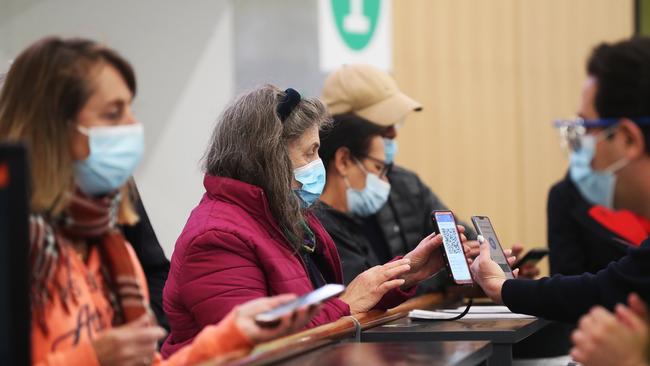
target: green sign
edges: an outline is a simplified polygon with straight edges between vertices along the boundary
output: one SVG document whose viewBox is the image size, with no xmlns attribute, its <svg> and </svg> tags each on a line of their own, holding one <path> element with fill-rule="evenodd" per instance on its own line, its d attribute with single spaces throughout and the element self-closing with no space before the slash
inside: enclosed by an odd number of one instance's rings
<svg viewBox="0 0 650 366">
<path fill-rule="evenodd" d="M 643 36 L 647 37 L 650 36 L 650 0 L 637 0 L 636 12 L 637 10 L 636 19 L 637 35 Z"/>
<path fill-rule="evenodd" d="M 380 4 L 381 0 L 331 0 L 333 13 L 337 29 L 344 42 L 350 49 L 358 51 L 366 47 L 372 38 L 379 18 Z"/>
</svg>

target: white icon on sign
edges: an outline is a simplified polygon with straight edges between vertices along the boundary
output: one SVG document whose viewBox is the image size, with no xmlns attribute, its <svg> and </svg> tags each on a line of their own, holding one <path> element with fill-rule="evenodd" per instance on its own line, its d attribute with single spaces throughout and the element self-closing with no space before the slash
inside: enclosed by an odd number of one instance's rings
<svg viewBox="0 0 650 366">
<path fill-rule="evenodd" d="M 343 26 L 346 32 L 356 34 L 364 34 L 368 32 L 370 27 L 370 20 L 363 13 L 363 0 L 350 0 L 350 13 L 345 16 L 343 20 Z"/>
</svg>

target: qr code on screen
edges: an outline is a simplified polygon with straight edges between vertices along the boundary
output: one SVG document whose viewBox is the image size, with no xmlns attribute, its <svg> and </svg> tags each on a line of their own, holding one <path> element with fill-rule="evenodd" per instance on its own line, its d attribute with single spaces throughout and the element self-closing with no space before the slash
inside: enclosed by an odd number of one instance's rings
<svg viewBox="0 0 650 366">
<path fill-rule="evenodd" d="M 460 254 L 461 252 L 460 246 L 458 244 L 458 239 L 456 230 L 452 229 L 445 228 L 440 230 L 443 236 L 444 243 L 449 244 L 445 247 L 447 247 L 448 254 Z"/>
</svg>

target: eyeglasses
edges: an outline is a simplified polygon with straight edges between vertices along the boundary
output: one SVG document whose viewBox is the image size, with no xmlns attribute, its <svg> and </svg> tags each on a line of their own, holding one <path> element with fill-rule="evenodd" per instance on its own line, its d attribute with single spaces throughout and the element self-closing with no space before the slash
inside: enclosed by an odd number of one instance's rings
<svg viewBox="0 0 650 366">
<path fill-rule="evenodd" d="M 561 146 L 572 151 L 579 151 L 582 145 L 582 137 L 586 135 L 589 128 L 605 128 L 604 133 L 605 138 L 612 136 L 621 119 L 621 118 L 587 119 L 576 117 L 578 118 L 559 120 L 554 121 L 554 126 L 558 129 L 561 140 Z M 631 120 L 640 125 L 650 125 L 650 117 L 638 117 Z"/>
<path fill-rule="evenodd" d="M 379 166 L 379 171 L 377 174 L 380 178 L 385 177 L 389 174 L 392 169 L 393 165 L 393 163 L 388 163 L 382 160 L 366 155 L 361 155 L 360 158 L 365 159 L 367 159 L 371 161 Z M 364 171 L 367 173 L 366 169 L 365 168 L 362 163 L 361 163 L 357 160 Z"/>
</svg>

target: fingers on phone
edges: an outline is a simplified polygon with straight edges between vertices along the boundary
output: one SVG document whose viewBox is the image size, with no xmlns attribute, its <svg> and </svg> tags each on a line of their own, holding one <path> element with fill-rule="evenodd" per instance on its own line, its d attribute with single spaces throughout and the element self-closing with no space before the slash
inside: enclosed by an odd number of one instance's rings
<svg viewBox="0 0 650 366">
<path fill-rule="evenodd" d="M 379 290 L 383 293 L 385 293 L 401 286 L 405 283 L 405 279 L 396 279 L 388 281 L 387 281 L 383 283 L 379 286 Z"/>
<path fill-rule="evenodd" d="M 255 322 L 260 328 L 269 329 L 275 328 L 279 326 L 283 319 L 279 318 L 272 321 L 260 321 L 256 319 Z"/>
<path fill-rule="evenodd" d="M 480 248 L 480 260 L 483 261 L 490 261 L 491 259 L 491 254 L 489 245 L 481 245 Z"/>
<path fill-rule="evenodd" d="M 390 268 L 383 271 L 384 277 L 386 279 L 391 279 L 401 275 L 409 271 L 411 268 L 409 264 L 404 264 L 399 266 Z"/>
</svg>

